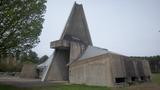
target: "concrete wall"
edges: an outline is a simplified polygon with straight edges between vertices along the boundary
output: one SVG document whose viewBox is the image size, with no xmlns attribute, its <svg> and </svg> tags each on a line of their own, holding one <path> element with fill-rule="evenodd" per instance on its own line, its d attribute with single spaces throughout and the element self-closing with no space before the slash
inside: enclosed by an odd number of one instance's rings
<svg viewBox="0 0 160 90">
<path fill-rule="evenodd" d="M 69 50 L 62 50 L 56 49 L 55 53 L 53 54 L 55 54 L 51 65 L 46 76 L 45 81 L 54 80 L 55 80 L 59 81 L 68 80 L 68 76 L 69 78 L 68 73 L 68 68 L 67 64 L 69 61 Z"/>
<path fill-rule="evenodd" d="M 70 71 L 69 76 L 70 83 L 79 84 L 95 85 L 102 86 L 108 86 L 112 87 L 118 85 L 125 85 L 125 82 L 117 83 L 116 82 L 116 78 L 122 78 L 126 79 L 126 75 L 124 63 L 123 56 L 115 54 L 109 53 L 110 54 L 106 54 L 98 56 L 84 60 L 81 60 L 77 62 L 70 65 L 70 69 L 68 70 Z"/>
<path fill-rule="evenodd" d="M 142 63 L 143 63 L 144 75 L 146 81 L 150 81 L 151 75 L 151 71 L 149 63 L 147 60 L 143 60 Z"/>
<path fill-rule="evenodd" d="M 134 62 L 130 60 L 126 59 L 125 58 L 125 63 L 126 77 L 128 82 L 132 82 L 132 78 L 136 78 L 137 77 L 136 72 L 136 68 L 134 66 Z"/>
<path fill-rule="evenodd" d="M 129 72 L 125 74 L 127 74 L 127 78 L 128 80 L 126 81 L 131 82 L 133 83 L 134 80 L 132 79 L 135 78 L 135 81 L 150 81 L 151 76 L 151 72 L 150 67 L 148 61 L 144 60 L 137 60 L 134 59 L 130 60 L 125 60 L 126 73 L 127 72 Z M 132 66 L 131 64 L 132 62 Z"/>
<path fill-rule="evenodd" d="M 82 55 L 86 48 L 86 46 L 78 42 L 70 42 L 70 60 L 69 58 L 70 61 L 68 62 L 72 63 L 75 59 L 76 60 Z"/>
<path fill-rule="evenodd" d="M 36 65 L 34 64 L 24 64 L 21 72 L 20 75 L 21 78 L 36 78 L 37 76 Z"/>
<path fill-rule="evenodd" d="M 125 59 L 125 63 L 126 77 L 126 81 L 131 84 L 137 82 L 139 78 L 139 72 L 143 71 L 144 70 L 139 70 L 137 66 L 138 64 L 137 65 L 138 62 L 134 60 L 130 60 L 128 57 Z M 141 69 L 142 69 L 142 68 L 141 67 Z"/>
<path fill-rule="evenodd" d="M 144 72 L 143 65 L 142 61 L 138 60 L 137 61 L 137 66 L 139 77 L 141 77 L 145 76 Z"/>
<path fill-rule="evenodd" d="M 70 65 L 69 73 L 69 77 L 70 83 L 79 84 L 95 85 L 102 86 L 112 86 L 111 73 L 110 69 L 109 58 L 107 58 L 107 55 L 102 55 L 97 57 L 86 59 L 87 60 L 82 60 Z"/>
<path fill-rule="evenodd" d="M 117 85 L 121 85 L 119 84 L 124 85 L 125 85 L 126 77 L 126 73 L 124 63 L 124 58 L 125 56 L 120 55 L 112 53 L 109 53 L 109 58 L 111 66 L 111 70 L 112 78 L 114 86 Z"/>
<path fill-rule="evenodd" d="M 138 81 L 140 76 L 139 73 L 139 72 L 137 64 L 138 62 L 136 60 L 132 60 L 134 67 L 135 73 L 136 81 Z M 132 81 L 133 81 L 133 80 L 132 79 Z"/>
<path fill-rule="evenodd" d="M 144 80 L 150 80 L 149 78 L 151 75 L 149 64 L 147 61 L 139 60 L 129 60 L 127 56 L 120 55 L 112 53 L 106 53 L 108 54 L 101 55 L 87 59 L 81 60 L 79 60 L 70 65 L 69 70 L 69 79 L 70 83 L 77 84 L 97 85 L 100 86 L 108 86 L 112 87 L 117 86 L 122 86 L 129 85 L 132 83 L 138 82 L 143 76 Z"/>
</svg>

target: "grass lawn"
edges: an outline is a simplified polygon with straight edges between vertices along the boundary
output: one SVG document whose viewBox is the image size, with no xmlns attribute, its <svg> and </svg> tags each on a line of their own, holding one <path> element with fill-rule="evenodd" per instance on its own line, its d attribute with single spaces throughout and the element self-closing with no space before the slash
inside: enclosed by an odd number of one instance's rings
<svg viewBox="0 0 160 90">
<path fill-rule="evenodd" d="M 160 73 L 156 73 L 158 74 L 152 74 L 152 82 L 160 85 Z"/>
<path fill-rule="evenodd" d="M 0 90 L 112 90 L 109 88 L 105 87 L 93 86 L 79 85 L 59 85 L 47 86 L 37 87 L 25 88 L 21 88 L 10 86 L 4 85 L 0 85 Z"/>
</svg>

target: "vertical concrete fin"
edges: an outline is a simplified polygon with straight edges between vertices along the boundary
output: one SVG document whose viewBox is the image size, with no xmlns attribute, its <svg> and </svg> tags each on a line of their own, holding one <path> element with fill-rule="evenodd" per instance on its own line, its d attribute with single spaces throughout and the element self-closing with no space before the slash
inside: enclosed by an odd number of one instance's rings
<svg viewBox="0 0 160 90">
<path fill-rule="evenodd" d="M 87 23 L 84 12 L 83 8 L 84 7 L 80 4 L 75 3 L 73 7 L 67 22 L 65 26 L 64 30 L 60 39 L 63 40 L 63 39 L 71 41 L 73 40 L 74 42 L 75 40 L 78 41 L 82 42 L 86 45 L 92 45 L 92 42 L 90 34 Z"/>
</svg>

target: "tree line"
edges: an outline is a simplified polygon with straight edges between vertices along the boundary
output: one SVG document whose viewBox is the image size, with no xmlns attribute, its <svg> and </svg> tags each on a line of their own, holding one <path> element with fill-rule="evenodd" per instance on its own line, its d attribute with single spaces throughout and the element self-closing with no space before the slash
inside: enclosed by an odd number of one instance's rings
<svg viewBox="0 0 160 90">
<path fill-rule="evenodd" d="M 155 55 L 157 56 L 147 56 L 141 57 L 143 56 L 139 57 L 141 56 L 132 56 L 129 58 L 132 58 L 142 60 L 148 60 L 150 65 L 151 71 L 153 73 L 160 73 L 160 55 Z"/>
<path fill-rule="evenodd" d="M 157 56 L 130 56 L 130 58 L 145 59 L 145 60 L 154 61 L 152 60 L 156 61 L 160 60 L 160 55 L 155 55 Z"/>
</svg>

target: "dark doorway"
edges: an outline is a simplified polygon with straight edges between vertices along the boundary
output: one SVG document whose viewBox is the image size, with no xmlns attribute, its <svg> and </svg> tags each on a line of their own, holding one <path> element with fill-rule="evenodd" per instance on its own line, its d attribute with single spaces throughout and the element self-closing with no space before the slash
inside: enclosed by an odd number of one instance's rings
<svg viewBox="0 0 160 90">
<path fill-rule="evenodd" d="M 137 78 L 135 77 L 131 77 L 131 81 L 136 81 Z"/>
<path fill-rule="evenodd" d="M 125 78 L 115 78 L 115 82 L 117 83 L 121 83 L 125 82 Z"/>
</svg>

